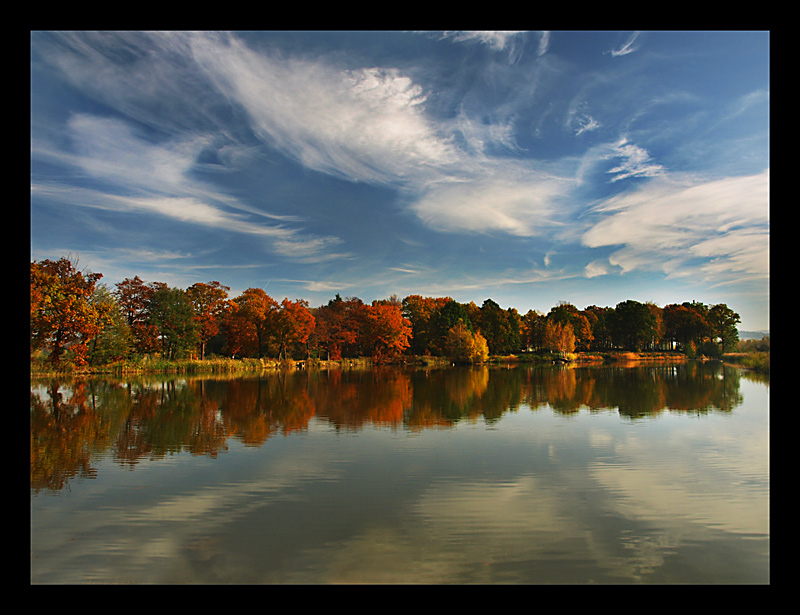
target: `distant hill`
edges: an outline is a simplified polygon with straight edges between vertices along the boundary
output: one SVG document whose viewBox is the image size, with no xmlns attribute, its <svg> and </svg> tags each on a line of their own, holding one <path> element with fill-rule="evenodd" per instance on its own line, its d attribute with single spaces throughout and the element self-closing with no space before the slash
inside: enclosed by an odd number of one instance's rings
<svg viewBox="0 0 800 615">
<path fill-rule="evenodd" d="M 739 339 L 756 339 L 760 340 L 764 337 L 770 337 L 770 330 L 760 331 L 748 331 L 738 330 Z"/>
</svg>

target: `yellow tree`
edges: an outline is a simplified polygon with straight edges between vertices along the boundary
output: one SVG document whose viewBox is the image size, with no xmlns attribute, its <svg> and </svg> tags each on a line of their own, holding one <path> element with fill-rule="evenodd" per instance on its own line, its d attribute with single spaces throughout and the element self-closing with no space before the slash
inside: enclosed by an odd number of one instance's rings
<svg viewBox="0 0 800 615">
<path fill-rule="evenodd" d="M 575 336 L 571 324 L 548 320 L 545 326 L 544 344 L 551 352 L 567 353 L 575 352 Z"/>
<path fill-rule="evenodd" d="M 448 357 L 454 361 L 459 362 L 479 363 L 487 360 L 489 355 L 488 345 L 486 339 L 479 333 L 472 333 L 461 320 L 448 331 L 445 340 L 445 350 Z"/>
</svg>

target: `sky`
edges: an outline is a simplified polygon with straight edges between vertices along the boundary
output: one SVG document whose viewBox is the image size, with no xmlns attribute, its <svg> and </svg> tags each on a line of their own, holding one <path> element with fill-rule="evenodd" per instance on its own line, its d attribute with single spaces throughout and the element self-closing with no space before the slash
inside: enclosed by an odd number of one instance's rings
<svg viewBox="0 0 800 615">
<path fill-rule="evenodd" d="M 304 299 L 316 308 L 338 295 L 370 301 L 414 294 L 480 304 L 490 298 L 504 308 L 546 313 L 561 302 L 612 307 L 627 299 L 664 305 L 689 301 L 726 305 L 741 316 L 740 330 L 769 330 L 769 31 L 531 31 L 509 32 L 441 31 L 117 31 L 111 32 L 31 31 L 31 260 L 69 258 L 110 286 L 134 276 L 180 288 L 215 280 L 230 288 L 230 298 L 253 286 L 278 299 Z"/>
</svg>

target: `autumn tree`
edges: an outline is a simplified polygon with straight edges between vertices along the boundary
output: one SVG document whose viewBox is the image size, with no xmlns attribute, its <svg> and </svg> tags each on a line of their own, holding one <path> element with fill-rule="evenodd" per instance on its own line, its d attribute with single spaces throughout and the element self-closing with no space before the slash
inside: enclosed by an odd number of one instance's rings
<svg viewBox="0 0 800 615">
<path fill-rule="evenodd" d="M 446 355 L 456 362 L 480 363 L 486 361 L 489 355 L 488 345 L 484 337 L 480 333 L 476 333 L 470 330 L 463 321 L 459 321 L 447 333 L 444 344 Z"/>
<path fill-rule="evenodd" d="M 159 351 L 160 346 L 156 326 L 151 322 L 149 313 L 150 303 L 155 291 L 168 287 L 165 283 L 157 282 L 146 284 L 139 276 L 132 278 L 127 278 L 116 284 L 115 296 L 126 318 L 135 341 L 136 350 L 140 353 L 145 354 Z"/>
<path fill-rule="evenodd" d="M 72 352 L 75 365 L 84 365 L 88 351 L 87 342 L 96 336 L 100 329 L 100 311 L 90 300 L 96 285 L 103 274 L 79 271 L 68 258 L 62 258 L 57 261 L 48 260 L 31 262 L 30 278 L 31 286 L 31 351 L 50 348 L 50 363 L 58 364 L 68 347 Z"/>
<path fill-rule="evenodd" d="M 293 302 L 286 298 L 281 302 L 280 309 L 274 312 L 270 329 L 270 336 L 278 347 L 278 358 L 282 359 L 287 357 L 287 350 L 297 344 L 305 344 L 315 327 L 315 319 L 308 307 L 307 301 L 299 300 Z"/>
<path fill-rule="evenodd" d="M 338 360 L 345 356 L 350 356 L 358 353 L 359 346 L 366 320 L 366 307 L 360 299 L 356 297 L 344 299 L 337 293 L 334 299 L 330 300 L 327 305 L 319 307 L 312 312 L 315 319 L 314 342 L 321 350 L 325 349 L 328 360 Z"/>
<path fill-rule="evenodd" d="M 268 341 L 273 320 L 273 312 L 278 311 L 279 304 L 262 289 L 250 287 L 244 291 L 232 301 L 223 321 L 227 339 L 228 349 L 232 354 L 240 354 L 261 358 L 264 354 L 265 347 Z"/>
<path fill-rule="evenodd" d="M 547 316 L 548 319 L 563 324 L 570 324 L 572 328 L 575 339 L 575 345 L 578 350 L 588 350 L 594 338 L 590 322 L 586 315 L 578 310 L 574 305 L 566 302 L 562 302 L 555 306 L 551 309 Z"/>
<path fill-rule="evenodd" d="M 221 321 L 230 288 L 222 285 L 215 280 L 208 283 L 196 283 L 186 289 L 186 295 L 190 300 L 193 307 L 200 347 L 200 358 L 204 359 L 208 340 L 219 333 Z"/>
<path fill-rule="evenodd" d="M 662 347 L 663 350 L 665 330 L 663 309 L 651 302 L 647 302 L 645 305 L 650 312 L 652 318 L 650 330 L 651 337 L 650 342 L 650 348 Z"/>
<path fill-rule="evenodd" d="M 544 337 L 546 321 L 546 316 L 534 310 L 530 310 L 520 318 L 520 339 L 522 348 L 536 351 L 544 348 Z"/>
<path fill-rule="evenodd" d="M 401 309 L 397 304 L 386 301 L 375 301 L 365 309 L 365 326 L 362 332 L 365 350 L 374 357 L 379 359 L 400 354 L 409 348 L 412 330 L 411 323 L 403 317 Z"/>
<path fill-rule="evenodd" d="M 575 338 L 572 326 L 569 322 L 563 323 L 553 319 L 547 319 L 545 324 L 544 333 L 544 347 L 552 352 L 565 353 L 572 353 L 575 349 Z"/>
</svg>

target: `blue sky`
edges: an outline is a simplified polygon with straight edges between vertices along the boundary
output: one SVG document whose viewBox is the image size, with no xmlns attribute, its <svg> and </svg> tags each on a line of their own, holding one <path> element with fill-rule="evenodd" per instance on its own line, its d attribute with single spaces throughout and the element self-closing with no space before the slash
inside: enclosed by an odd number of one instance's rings
<svg viewBox="0 0 800 615">
<path fill-rule="evenodd" d="M 49 32 L 31 31 L 31 260 L 70 256 L 112 285 L 130 276 L 180 287 L 215 280 L 230 287 L 232 297 L 249 287 L 259 287 L 275 298 L 305 299 L 317 307 L 338 294 L 366 301 L 417 294 L 481 303 L 489 297 L 504 307 L 546 312 L 556 304 L 613 306 L 627 299 L 665 304 L 696 300 L 708 304 L 725 303 L 740 314 L 742 330 L 769 329 L 769 32 L 431 32 L 368 31 L 290 32 Z"/>
</svg>

